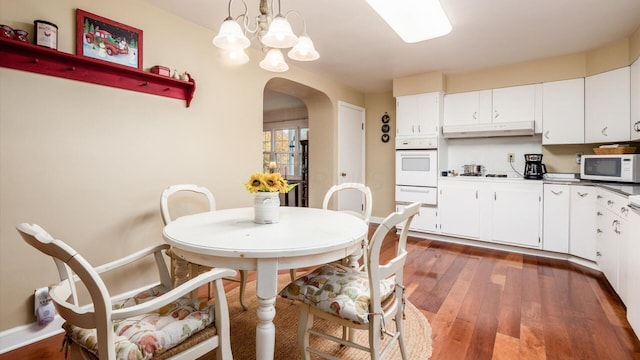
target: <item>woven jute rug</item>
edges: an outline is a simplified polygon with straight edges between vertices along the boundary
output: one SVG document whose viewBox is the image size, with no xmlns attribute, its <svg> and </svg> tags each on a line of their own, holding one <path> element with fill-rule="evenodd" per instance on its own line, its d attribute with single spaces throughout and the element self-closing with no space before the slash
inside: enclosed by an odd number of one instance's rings
<svg viewBox="0 0 640 360">
<path fill-rule="evenodd" d="M 243 312 L 238 300 L 238 287 L 227 293 L 231 322 L 231 343 L 234 359 L 241 360 L 249 360 L 256 359 L 255 350 L 255 334 L 257 301 L 255 295 L 255 282 L 249 282 L 246 287 L 245 300 L 248 306 L 248 310 Z M 297 328 L 299 312 L 298 305 L 290 300 L 278 297 L 276 301 L 276 315 L 274 321 L 276 332 L 276 341 L 274 359 L 279 360 L 301 359 L 297 345 Z M 406 318 L 403 323 L 405 340 L 405 346 L 410 360 L 428 360 L 432 352 L 431 328 L 427 320 L 415 306 L 407 301 L 405 309 Z M 319 348 L 332 354 L 340 359 L 353 360 L 370 359 L 369 353 L 363 351 L 346 347 L 341 347 L 337 344 L 312 335 L 311 340 L 312 347 Z M 336 325 L 317 318 L 314 322 L 314 328 L 331 329 L 334 335 L 340 337 L 342 333 L 342 328 Z M 401 359 L 399 347 L 396 340 L 385 359 L 393 360 Z M 368 344 L 368 331 L 356 331 L 356 341 L 364 345 Z M 288 274 L 280 274 L 279 279 L 278 289 L 282 289 L 290 280 Z M 216 359 L 214 355 L 205 359 Z M 316 356 L 312 355 L 311 359 L 320 359 Z M 390 339 L 386 335 L 384 343 Z M 396 326 L 394 322 L 390 327 Z"/>
</svg>

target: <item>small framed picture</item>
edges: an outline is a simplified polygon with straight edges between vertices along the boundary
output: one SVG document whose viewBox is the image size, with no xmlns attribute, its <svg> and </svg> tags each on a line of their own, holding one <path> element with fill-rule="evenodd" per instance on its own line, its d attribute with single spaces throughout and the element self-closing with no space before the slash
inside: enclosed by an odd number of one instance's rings
<svg viewBox="0 0 640 360">
<path fill-rule="evenodd" d="M 98 59 L 142 70 L 142 62 L 143 34 L 142 30 L 78 9 L 77 8 L 76 13 L 77 22 L 76 25 L 77 30 L 76 49 L 76 54 L 82 56 Z"/>
</svg>

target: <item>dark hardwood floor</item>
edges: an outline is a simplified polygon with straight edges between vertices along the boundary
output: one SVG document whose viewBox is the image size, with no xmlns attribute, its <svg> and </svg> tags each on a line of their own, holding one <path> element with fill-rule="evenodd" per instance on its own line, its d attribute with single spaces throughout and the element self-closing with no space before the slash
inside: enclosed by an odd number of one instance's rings
<svg viewBox="0 0 640 360">
<path fill-rule="evenodd" d="M 432 326 L 433 351 L 432 360 L 451 359 L 616 359 L 640 359 L 640 342 L 626 321 L 625 308 L 601 273 L 564 261 L 483 249 L 434 241 L 410 238 L 408 244 L 410 252 L 405 268 L 405 281 L 409 300 L 421 310 Z M 0 359 L 65 359 L 59 351 L 62 335 L 1 355 Z M 387 243 L 383 251 L 392 252 L 394 248 Z M 226 287 L 230 289 L 238 285 L 230 282 Z"/>
</svg>

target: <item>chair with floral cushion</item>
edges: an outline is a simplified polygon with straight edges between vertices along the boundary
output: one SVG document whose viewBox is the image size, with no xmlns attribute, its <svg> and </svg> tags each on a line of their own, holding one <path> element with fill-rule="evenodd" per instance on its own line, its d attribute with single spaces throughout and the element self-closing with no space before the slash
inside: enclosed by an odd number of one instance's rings
<svg viewBox="0 0 640 360">
<path fill-rule="evenodd" d="M 407 255 L 406 246 L 408 231 L 412 220 L 422 205 L 417 202 L 405 207 L 402 211 L 393 213 L 386 217 L 373 234 L 367 248 L 365 267 L 363 271 L 334 263 L 323 266 L 287 285 L 280 293 L 281 297 L 301 301 L 298 334 L 298 345 L 303 359 L 309 360 L 311 353 L 327 359 L 335 359 L 335 356 L 310 347 L 310 334 L 347 346 L 369 352 L 371 359 L 382 359 L 397 339 L 403 360 L 407 358 L 403 338 L 402 325 L 404 306 L 403 270 Z M 315 317 L 331 321 L 348 328 L 369 331 L 369 343 L 367 347 L 344 338 L 339 338 L 312 328 Z M 391 240 L 390 233 L 395 237 L 396 252 L 393 258 L 381 264 L 380 253 L 382 242 Z M 397 225 L 405 222 L 399 236 L 395 234 Z M 383 336 L 390 336 L 389 341 L 382 347 Z M 395 321 L 395 329 L 388 326 Z"/>
<path fill-rule="evenodd" d="M 211 191 L 204 187 L 191 184 L 179 184 L 170 186 L 162 192 L 160 204 L 161 214 L 164 225 L 168 224 L 179 216 L 172 217 L 170 212 L 169 199 L 177 193 L 190 194 L 196 194 L 207 200 L 202 204 L 193 204 L 198 199 L 188 198 L 185 197 L 181 203 L 182 207 L 189 207 L 199 212 L 202 208 L 206 211 L 216 211 L 216 205 L 215 199 Z M 178 257 L 169 250 L 167 253 L 170 257 L 172 262 L 171 267 L 171 275 L 172 279 L 181 278 L 192 277 L 203 271 L 210 270 L 210 267 L 205 266 L 188 262 Z M 243 299 L 247 280 L 245 270 L 239 270 L 240 275 L 239 279 L 229 279 L 227 280 L 238 281 L 240 284 L 239 296 L 241 305 L 244 310 L 248 309 Z M 209 285 L 209 294 L 212 288 Z"/>
<path fill-rule="evenodd" d="M 65 321 L 65 357 L 68 350 L 72 351 L 71 358 L 99 359 L 195 359 L 214 350 L 217 359 L 232 359 L 230 340 L 229 316 L 222 278 L 235 275 L 235 270 L 218 268 L 202 274 L 173 289 L 163 254 L 170 246 L 164 245 L 151 247 L 98 267 L 91 266 L 88 261 L 63 241 L 55 239 L 38 225 L 24 223 L 17 226 L 17 230 L 27 243 L 43 253 L 52 257 L 60 275 L 60 282 L 51 287 L 49 293 L 56 310 Z M 102 273 L 124 267 L 154 257 L 158 272 L 159 281 L 130 293 L 112 297 L 101 277 Z M 214 282 L 214 303 L 193 301 L 189 295 L 195 288 Z M 77 281 L 82 283 L 89 294 L 90 303 L 81 306 L 76 288 Z"/>
</svg>

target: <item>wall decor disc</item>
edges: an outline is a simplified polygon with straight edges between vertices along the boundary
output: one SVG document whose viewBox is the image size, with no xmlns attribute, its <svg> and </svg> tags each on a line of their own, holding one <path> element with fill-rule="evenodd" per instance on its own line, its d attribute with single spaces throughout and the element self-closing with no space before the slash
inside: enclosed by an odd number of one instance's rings
<svg viewBox="0 0 640 360">
<path fill-rule="evenodd" d="M 382 116 L 381 121 L 386 124 L 387 123 L 390 121 L 390 116 L 385 112 L 386 113 Z"/>
<path fill-rule="evenodd" d="M 389 135 L 385 133 L 386 134 L 382 134 L 381 139 L 383 143 L 387 143 L 389 140 Z"/>
<path fill-rule="evenodd" d="M 388 133 L 390 129 L 389 125 L 388 124 L 384 124 L 381 129 L 383 133 Z"/>
</svg>

